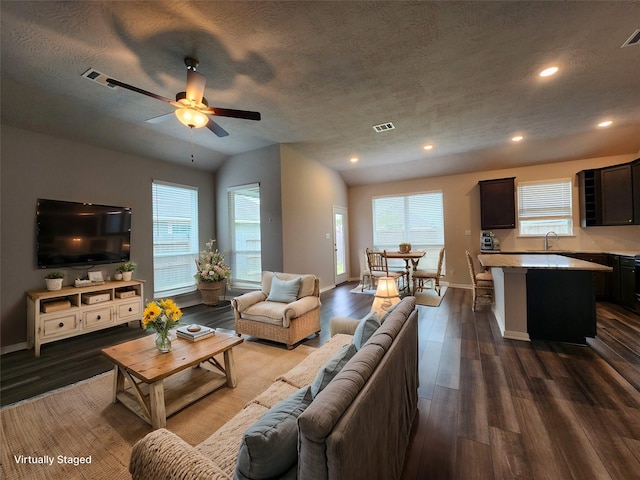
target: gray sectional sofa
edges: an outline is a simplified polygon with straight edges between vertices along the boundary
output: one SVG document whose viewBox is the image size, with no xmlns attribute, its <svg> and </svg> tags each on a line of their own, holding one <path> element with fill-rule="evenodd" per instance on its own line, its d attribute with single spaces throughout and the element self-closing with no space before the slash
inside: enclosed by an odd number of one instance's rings
<svg viewBox="0 0 640 480">
<path fill-rule="evenodd" d="M 418 364 L 417 312 L 414 297 L 405 297 L 365 342 L 359 343 L 372 320 L 351 323 L 361 325 L 354 335 L 338 334 L 294 368 L 277 379 L 267 390 L 250 402 L 235 416 L 198 446 L 193 447 L 166 429 L 160 429 L 148 434 L 134 445 L 130 463 L 132 479 L 215 479 L 278 478 L 312 480 L 351 480 L 360 478 L 390 480 L 400 477 L 413 420 L 417 410 Z"/>
</svg>

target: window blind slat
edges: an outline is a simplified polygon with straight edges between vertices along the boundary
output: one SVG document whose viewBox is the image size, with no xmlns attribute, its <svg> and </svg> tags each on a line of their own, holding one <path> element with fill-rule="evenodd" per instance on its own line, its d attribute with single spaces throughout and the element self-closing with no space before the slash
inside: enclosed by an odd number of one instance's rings
<svg viewBox="0 0 640 480">
<path fill-rule="evenodd" d="M 154 181 L 152 185 L 153 221 L 154 297 L 171 296 L 193 291 L 197 288 L 194 276 L 196 272 L 195 261 L 198 256 L 198 190 L 192 187 L 170 184 Z"/>
<path fill-rule="evenodd" d="M 554 231 L 560 235 L 573 235 L 572 202 L 572 180 L 552 180 L 543 182 L 527 182 L 519 183 L 517 188 L 518 198 L 518 214 L 520 235 L 543 235 L 549 231 Z"/>
<path fill-rule="evenodd" d="M 235 285 L 254 287 L 260 286 L 262 270 L 261 257 L 261 228 L 260 205 L 260 184 L 252 184 L 228 189 L 228 205 L 231 230 L 231 248 L 227 260 L 231 266 L 232 276 L 231 282 Z"/>
<path fill-rule="evenodd" d="M 405 242 L 411 243 L 413 249 L 421 249 L 429 252 L 421 261 L 420 268 L 436 268 L 429 263 L 433 257 L 437 260 L 437 253 L 444 243 L 443 193 L 439 191 L 391 197 L 374 197 L 372 201 L 374 233 L 373 237 L 374 248 L 380 250 L 397 250 L 400 243 Z M 432 251 L 437 252 L 434 256 Z"/>
</svg>

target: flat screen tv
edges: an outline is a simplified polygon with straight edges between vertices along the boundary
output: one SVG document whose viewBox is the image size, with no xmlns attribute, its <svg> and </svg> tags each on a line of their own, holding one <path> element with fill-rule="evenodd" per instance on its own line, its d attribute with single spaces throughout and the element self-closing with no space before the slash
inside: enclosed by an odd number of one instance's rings
<svg viewBox="0 0 640 480">
<path fill-rule="evenodd" d="M 131 208 L 43 199 L 38 199 L 36 216 L 37 222 L 37 264 L 39 268 L 78 266 L 90 266 L 102 264 L 125 262 L 130 260 Z"/>
</svg>

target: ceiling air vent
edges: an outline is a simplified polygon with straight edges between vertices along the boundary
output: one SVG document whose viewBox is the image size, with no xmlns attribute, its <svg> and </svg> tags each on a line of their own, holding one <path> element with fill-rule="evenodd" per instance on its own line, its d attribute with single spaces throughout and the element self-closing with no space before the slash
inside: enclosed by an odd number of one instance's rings
<svg viewBox="0 0 640 480">
<path fill-rule="evenodd" d="M 626 47 L 640 44 L 640 29 L 637 29 L 626 41 L 621 47 L 622 48 Z"/>
<path fill-rule="evenodd" d="M 374 125 L 373 128 L 377 133 L 379 133 L 390 130 L 395 129 L 395 127 L 391 122 L 387 122 L 387 123 L 380 124 L 378 125 Z"/>
<path fill-rule="evenodd" d="M 116 89 L 118 87 L 107 83 L 108 76 L 91 68 L 82 74 L 82 76 L 99 84 L 112 89 Z"/>
</svg>

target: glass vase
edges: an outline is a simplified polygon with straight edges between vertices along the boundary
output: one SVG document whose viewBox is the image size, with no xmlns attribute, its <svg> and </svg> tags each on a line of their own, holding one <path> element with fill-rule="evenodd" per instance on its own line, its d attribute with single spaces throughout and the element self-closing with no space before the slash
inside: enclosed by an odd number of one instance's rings
<svg viewBox="0 0 640 480">
<path fill-rule="evenodd" d="M 157 332 L 155 341 L 157 349 L 163 353 L 168 353 L 171 349 L 171 340 L 169 336 L 168 332 Z"/>
</svg>

